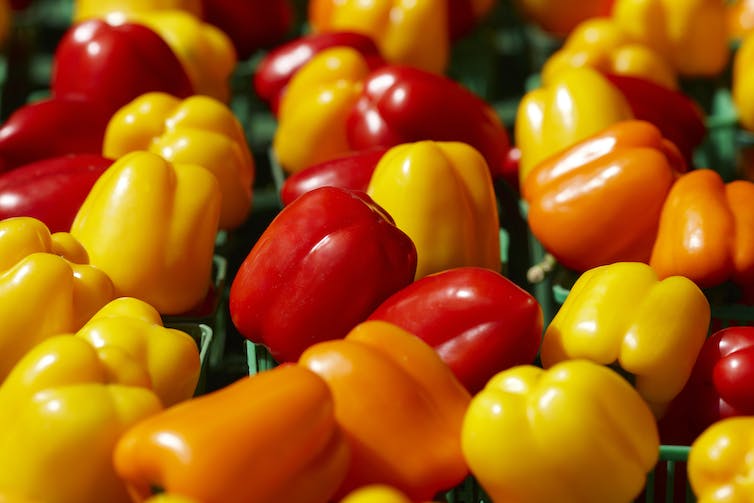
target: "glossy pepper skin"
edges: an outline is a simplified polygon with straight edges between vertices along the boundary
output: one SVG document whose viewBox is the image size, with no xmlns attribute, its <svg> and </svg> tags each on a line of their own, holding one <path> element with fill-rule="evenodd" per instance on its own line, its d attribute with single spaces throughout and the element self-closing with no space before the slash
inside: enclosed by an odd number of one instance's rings
<svg viewBox="0 0 754 503">
<path fill-rule="evenodd" d="M 51 233 L 42 222 L 30 217 L 17 217 L 0 221 L 0 319 L 4 320 L 4 327 L 0 341 L 2 356 L 0 360 L 0 382 L 4 379 L 16 362 L 37 343 L 53 335 L 75 331 L 82 327 L 91 316 L 114 297 L 113 284 L 105 273 L 87 264 L 87 251 L 68 233 Z"/>
<path fill-rule="evenodd" d="M 348 140 L 347 118 L 359 98 L 363 83 L 369 73 L 369 68 L 365 59 L 357 50 L 349 47 L 332 47 L 318 53 L 292 77 L 281 100 L 278 115 L 278 124 L 273 139 L 272 149 L 283 170 L 290 174 L 300 171 L 306 167 L 345 154 L 351 150 Z"/>
<path fill-rule="evenodd" d="M 565 360 L 586 359 L 604 365 L 617 365 L 625 372 L 632 375 L 636 389 L 658 417 L 662 416 L 668 404 L 680 393 L 688 378 L 706 337 L 710 319 L 710 308 L 706 297 L 692 281 L 682 276 L 673 276 L 660 281 L 654 271 L 646 264 L 635 262 L 619 262 L 591 269 L 579 277 L 562 306 L 544 333 L 540 354 L 545 369 Z"/>
<path fill-rule="evenodd" d="M 355 0 L 313 0 L 308 3 L 308 20 L 313 32 L 340 31 L 352 31 L 365 34 L 375 41 L 386 60 L 392 64 L 407 65 L 440 75 L 445 71 L 449 57 L 450 41 L 448 25 L 448 0 L 419 0 L 411 2 L 396 0 L 371 0 L 366 2 Z M 421 37 L 417 37 L 416 33 L 421 33 Z"/>
<path fill-rule="evenodd" d="M 383 300 L 413 281 L 416 268 L 416 248 L 408 236 L 394 225 L 392 218 L 365 194 L 335 187 L 322 187 L 306 193 L 284 208 L 265 230 L 241 265 L 231 285 L 229 303 L 232 321 L 241 334 L 249 340 L 266 345 L 277 362 L 295 361 L 307 347 L 322 340 L 342 338 L 355 326 L 366 319 Z"/>
<path fill-rule="evenodd" d="M 108 116 L 141 94 L 151 91 L 161 91 L 180 97 L 186 97 L 194 94 L 195 90 L 179 59 L 168 44 L 154 31 L 142 25 L 131 22 L 113 25 L 99 19 L 91 19 L 74 24 L 64 35 L 55 51 L 51 80 L 51 89 L 54 97 L 73 97 L 85 98 L 99 103 L 100 110 Z"/>
<path fill-rule="evenodd" d="M 470 145 L 459 142 L 420 141 L 391 148 L 381 159 L 373 172 L 367 191 L 370 197 L 390 214 L 397 226 L 409 236 L 416 247 L 418 257 L 416 279 L 454 267 L 477 266 L 497 271 L 501 269 L 498 211 L 494 189 L 487 165 L 481 154 Z"/>
<path fill-rule="evenodd" d="M 103 172 L 112 164 L 112 160 L 96 154 L 76 154 L 40 160 L 0 174 L 0 219 L 22 216 L 33 217 L 43 222 L 51 232 L 67 232 L 70 228 L 74 218 L 92 186 Z"/>
<path fill-rule="evenodd" d="M 632 120 L 619 122 L 557 154 L 539 163 L 527 176 L 522 187 L 523 198 L 528 202 L 527 218 L 532 232 L 548 251 L 564 266 L 582 272 L 597 266 L 623 261 L 648 261 L 652 251 L 664 202 L 675 181 L 687 167 L 677 148 L 661 135 L 660 131 L 648 122 Z"/>
<path fill-rule="evenodd" d="M 527 92 L 520 102 L 515 119 L 515 142 L 521 152 L 519 167 L 519 180 L 523 186 L 527 177 L 537 164 L 615 123 L 633 118 L 629 105 L 624 96 L 597 70 L 585 67 L 559 71 L 547 85 Z"/>
<path fill-rule="evenodd" d="M 611 16 L 631 37 L 655 49 L 669 62 L 674 66 L 680 75 L 701 77 L 718 75 L 725 68 L 729 55 L 725 3 L 714 0 L 659 0 L 655 1 L 635 0 L 615 0 Z"/>
<path fill-rule="evenodd" d="M 543 316 L 541 308 L 533 296 L 499 273 L 488 269 L 473 267 L 459 267 L 427 276 L 398 291 L 386 300 L 369 316 L 369 320 L 382 320 L 399 326 L 422 339 L 434 349 L 472 395 L 480 391 L 492 376 L 513 366 L 533 363 L 538 351 L 543 327 Z"/>
<path fill-rule="evenodd" d="M 135 150 L 147 150 L 159 155 L 171 163 L 188 163 L 200 165 L 212 172 L 218 180 L 222 194 L 222 202 L 219 225 L 220 229 L 232 229 L 241 225 L 248 216 L 252 201 L 252 187 L 255 176 L 255 166 L 242 126 L 231 110 L 226 105 L 211 97 L 198 95 L 181 100 L 165 93 L 146 93 L 129 103 L 113 115 L 107 126 L 103 147 L 103 155 L 115 159 Z"/>
<path fill-rule="evenodd" d="M 70 154 L 97 154 L 101 152 L 104 131 L 111 114 L 110 109 L 88 98 L 82 97 L 54 97 L 24 105 L 13 112 L 0 128 L 0 173 L 38 161 Z"/>
<path fill-rule="evenodd" d="M 360 33 L 344 31 L 336 32 L 309 33 L 276 47 L 268 52 L 261 60 L 254 74 L 253 81 L 254 90 L 259 97 L 269 105 L 274 114 L 278 113 L 280 101 L 286 87 L 294 74 L 317 54 L 326 49 L 337 47 L 350 47 L 358 51 L 365 59 L 367 66 L 372 70 L 386 64 L 372 38 Z"/>
<path fill-rule="evenodd" d="M 280 190 L 280 197 L 283 205 L 288 205 L 299 196 L 316 188 L 327 186 L 335 186 L 352 190 L 366 191 L 373 173 L 379 161 L 389 149 L 382 147 L 376 147 L 343 155 L 327 161 L 312 165 L 286 178 Z"/>
<path fill-rule="evenodd" d="M 228 386 L 168 409 L 134 426 L 119 441 L 114 454 L 114 466 L 127 485 L 135 502 L 149 497 L 154 487 L 204 502 L 221 501 L 230 503 L 254 501 L 261 503 L 286 501 L 306 503 L 329 501 L 343 479 L 349 463 L 349 447 L 334 413 L 334 398 L 325 381 L 316 374 L 300 366 L 285 365 L 244 378 Z"/>
<path fill-rule="evenodd" d="M 159 156 L 145 151 L 136 151 L 119 158 L 97 181 L 77 213 L 71 228 L 71 234 L 79 240 L 88 252 L 91 263 L 106 273 L 112 280 L 117 295 L 135 297 L 148 302 L 162 314 L 180 314 L 196 306 L 205 296 L 210 285 L 212 260 L 220 212 L 221 197 L 220 188 L 215 176 L 205 168 L 192 164 L 171 164 Z"/>
<path fill-rule="evenodd" d="M 449 78 L 405 66 L 388 65 L 369 74 L 357 103 L 347 118 L 348 142 L 352 149 L 358 150 L 379 146 L 388 147 L 425 140 L 463 142 L 475 147 L 484 157 L 494 179 L 500 176 L 510 147 L 508 135 L 502 123 L 490 105 L 473 93 Z"/>
<path fill-rule="evenodd" d="M 202 13 L 202 7 L 201 0 L 76 0 L 74 3 L 73 21 L 77 22 L 92 18 L 110 18 L 116 15 L 118 20 L 126 17 L 130 12 L 171 9 L 180 9 L 191 13 L 196 16 L 201 17 Z"/>
<path fill-rule="evenodd" d="M 696 169 L 678 179 L 669 193 L 663 207 L 658 234 L 652 253 L 650 264 L 661 278 L 673 275 L 685 275 L 703 288 L 720 284 L 730 279 L 741 286 L 746 296 L 751 294 L 751 283 L 754 277 L 754 208 L 751 204 L 754 193 L 754 183 L 743 180 L 725 183 L 717 172 L 709 169 Z"/>
<path fill-rule="evenodd" d="M 710 426 L 694 441 L 689 452 L 687 471 L 690 485 L 699 503 L 733 503 L 749 501 L 754 497 L 754 492 L 748 481 L 751 476 L 751 454 L 754 447 L 754 417 L 737 417 L 722 420 Z"/>
<path fill-rule="evenodd" d="M 750 64 L 754 56 L 754 33 L 742 39 L 741 44 L 735 54 L 733 62 L 732 87 L 732 95 L 738 116 L 739 123 L 746 129 L 750 131 L 754 131 L 754 94 L 751 87 L 754 86 L 754 65 Z"/>
<path fill-rule="evenodd" d="M 337 494 L 341 496 L 360 486 L 376 483 L 392 485 L 414 500 L 428 500 L 440 491 L 448 489 L 461 482 L 468 473 L 461 451 L 460 441 L 461 423 L 471 397 L 431 347 L 412 334 L 390 323 L 379 321 L 367 321 L 356 326 L 344 339 L 322 342 L 308 348 L 301 356 L 298 363 L 320 375 L 328 384 L 333 393 L 336 419 L 344 430 L 351 450 L 351 459 L 347 475 Z M 365 409 L 373 412 L 364 415 Z"/>
<path fill-rule="evenodd" d="M 483 390 L 474 396 L 464 418 L 462 436 L 463 452 L 473 474 L 494 501 L 559 502 L 629 502 L 638 496 L 646 481 L 646 475 L 656 463 L 660 446 L 657 429 L 652 413 L 636 391 L 622 378 L 611 370 L 585 360 L 565 361 L 547 370 L 529 365 L 515 367 L 495 375 Z"/>
<path fill-rule="evenodd" d="M 609 16 L 614 0 L 593 0 L 581 1 L 576 4 L 571 4 L 557 0 L 515 0 L 514 5 L 526 20 L 533 23 L 543 30 L 557 37 L 565 37 L 581 23 L 591 18 L 597 18 Z"/>
</svg>

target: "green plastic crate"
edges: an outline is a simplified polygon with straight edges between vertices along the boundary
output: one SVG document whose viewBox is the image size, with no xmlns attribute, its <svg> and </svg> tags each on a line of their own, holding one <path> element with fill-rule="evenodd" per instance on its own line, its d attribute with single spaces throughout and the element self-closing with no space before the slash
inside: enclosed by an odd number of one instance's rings
<svg viewBox="0 0 754 503">
<path fill-rule="evenodd" d="M 213 331 L 211 327 L 205 324 L 200 323 L 180 322 L 166 322 L 165 327 L 179 330 L 184 332 L 191 336 L 196 343 L 199 350 L 200 362 L 200 374 L 194 395 L 200 395 L 207 391 L 206 387 L 207 373 L 209 370 L 209 357 L 213 339 Z"/>
</svg>

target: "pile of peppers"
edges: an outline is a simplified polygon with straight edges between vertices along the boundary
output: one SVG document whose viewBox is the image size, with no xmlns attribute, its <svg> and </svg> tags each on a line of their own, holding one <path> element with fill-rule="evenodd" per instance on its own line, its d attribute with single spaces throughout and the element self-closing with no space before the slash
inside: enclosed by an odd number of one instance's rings
<svg viewBox="0 0 754 503">
<path fill-rule="evenodd" d="M 753 500 L 750 461 L 754 455 L 754 235 L 754 180 L 711 163 L 710 144 L 727 137 L 735 150 L 754 132 L 754 2 L 710 0 L 413 0 L 71 0 L 70 18 L 50 51 L 44 92 L 30 95 L 12 109 L 0 105 L 0 321 L 0 503 L 216 503 L 634 502 L 661 492 L 669 503 L 693 496 L 707 503 Z M 45 0 L 0 0 L 0 40 L 15 57 L 27 21 Z M 665 446 L 685 447 L 680 471 L 670 478 L 663 459 Z M 464 60 L 473 52 L 495 75 L 479 86 Z M 527 66 L 513 96 L 495 89 L 516 72 L 511 57 Z M 220 348 L 209 349 L 185 325 L 211 331 Z M 565 301 L 553 304 L 549 285 L 559 280 Z M 714 116 L 723 101 L 734 110 L 727 123 Z"/>
</svg>

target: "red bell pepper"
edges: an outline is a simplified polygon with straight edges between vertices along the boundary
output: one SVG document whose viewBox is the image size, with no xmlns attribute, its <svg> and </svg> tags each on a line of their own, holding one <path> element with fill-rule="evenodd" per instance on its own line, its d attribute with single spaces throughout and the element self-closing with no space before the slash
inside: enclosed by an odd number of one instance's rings
<svg viewBox="0 0 754 503">
<path fill-rule="evenodd" d="M 98 102 L 105 112 L 111 114 L 143 93 L 151 91 L 161 91 L 180 97 L 187 97 L 193 94 L 192 84 L 180 61 L 167 43 L 155 32 L 143 25 L 129 22 L 113 25 L 99 19 L 90 19 L 73 25 L 63 36 L 55 52 L 51 80 L 51 90 L 55 97 L 80 96 Z"/>
<path fill-rule="evenodd" d="M 488 269 L 473 267 L 461 267 L 434 274 L 420 279 L 389 297 L 370 315 L 369 320 L 384 320 L 399 326 L 416 335 L 432 346 L 472 395 L 481 390 L 493 375 L 516 365 L 532 364 L 536 356 L 542 336 L 543 322 L 542 310 L 534 297 L 501 274 Z"/>
<path fill-rule="evenodd" d="M 42 221 L 51 232 L 69 232 L 73 221 L 81 205 L 99 176 L 112 164 L 111 160 L 95 154 L 79 154 L 46 159 L 16 168 L 0 175 L 0 220 L 18 216 L 30 216 Z"/>
<path fill-rule="evenodd" d="M 229 305 L 232 321 L 242 335 L 253 342 L 265 344 L 278 362 L 295 361 L 308 346 L 324 340 L 342 338 L 355 326 L 366 319 L 383 300 L 413 281 L 417 262 L 416 249 L 409 237 L 395 226 L 391 217 L 364 193 L 335 187 L 322 187 L 306 193 L 284 208 L 265 230 L 239 268 L 230 289 Z"/>
<path fill-rule="evenodd" d="M 283 205 L 287 205 L 304 193 L 323 186 L 335 186 L 353 190 L 366 191 L 373 172 L 383 155 L 389 149 L 378 147 L 352 153 L 313 165 L 288 177 L 282 185 L 280 194 Z"/>
<path fill-rule="evenodd" d="M 510 145 L 508 135 L 502 123 L 489 104 L 475 94 L 449 78 L 407 66 L 389 65 L 372 72 L 366 80 L 361 96 L 347 119 L 348 140 L 351 147 L 356 150 L 379 146 L 387 147 L 424 140 L 464 142 L 474 147 L 484 156 L 493 178 L 501 177 Z"/>
<path fill-rule="evenodd" d="M 342 46 L 353 48 L 363 55 L 369 68 L 375 69 L 385 64 L 383 59 L 374 41 L 369 37 L 363 34 L 352 32 L 324 32 L 305 35 L 280 46 L 268 53 L 261 61 L 255 72 L 253 82 L 255 91 L 259 97 L 269 105 L 273 113 L 277 114 L 280 99 L 285 88 L 294 74 L 316 54 L 328 48 Z"/>
<path fill-rule="evenodd" d="M 97 103 L 85 98 L 66 97 L 62 98 L 51 98 L 25 105 L 13 112 L 0 128 L 0 172 L 8 170 L 43 159 L 78 153 L 98 154 L 101 152 L 105 129 L 110 118 L 110 112 Z"/>
<path fill-rule="evenodd" d="M 244 60 L 248 58 L 259 49 L 270 47 L 284 40 L 286 36 L 293 26 L 294 18 L 294 10 L 290 0 L 202 0 L 203 19 L 216 26 L 226 33 L 233 43 L 239 60 Z"/>
</svg>

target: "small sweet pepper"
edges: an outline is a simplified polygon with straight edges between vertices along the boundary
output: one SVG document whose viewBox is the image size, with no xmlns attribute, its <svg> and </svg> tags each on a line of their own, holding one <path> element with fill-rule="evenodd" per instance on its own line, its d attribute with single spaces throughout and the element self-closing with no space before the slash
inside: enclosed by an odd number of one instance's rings
<svg viewBox="0 0 754 503">
<path fill-rule="evenodd" d="M 414 335 L 392 324 L 381 321 L 367 321 L 356 326 L 344 339 L 322 342 L 308 348 L 301 356 L 299 364 L 317 373 L 327 382 L 333 393 L 336 419 L 345 431 L 351 452 L 351 458 L 345 479 L 336 495 L 343 496 L 358 487 L 374 483 L 391 485 L 415 500 L 429 500 L 440 491 L 449 489 L 462 481 L 469 472 L 461 452 L 460 437 L 462 420 L 470 399 L 469 394 L 430 346 Z"/>
<path fill-rule="evenodd" d="M 486 161 L 478 151 L 468 144 L 457 142 L 436 142 L 427 140 L 393 147 L 381 159 L 374 170 L 367 189 L 369 196 L 390 214 L 397 226 L 409 236 L 416 247 L 418 257 L 416 279 L 451 268 L 465 266 L 485 267 L 499 272 L 501 268 L 498 211 L 494 188 Z"/>
<path fill-rule="evenodd" d="M 220 188 L 215 176 L 205 168 L 192 164 L 171 164 L 158 155 L 143 151 L 136 151 L 121 157 L 98 179 L 76 215 L 70 233 L 79 240 L 88 252 L 91 263 L 106 273 L 112 280 L 117 296 L 136 297 L 152 305 L 162 314 L 178 314 L 189 310 L 201 302 L 207 293 L 211 280 L 211 270 L 221 202 Z"/>
<path fill-rule="evenodd" d="M 142 95 L 122 108 L 112 116 L 107 126 L 103 146 L 103 155 L 115 159 L 135 150 L 147 150 L 160 155 L 169 162 L 197 164 L 206 168 L 216 176 L 222 193 L 222 202 L 219 225 L 220 229 L 232 229 L 241 225 L 247 217 L 252 204 L 252 187 L 255 176 L 255 166 L 242 126 L 231 110 L 224 104 L 211 97 L 198 95 L 182 100 L 167 94 L 154 92 Z"/>
<path fill-rule="evenodd" d="M 516 367 L 497 374 L 472 400 L 463 422 L 462 441 L 464 455 L 474 475 L 493 501 L 560 502 L 629 502 L 638 496 L 646 481 L 646 475 L 656 463 L 659 451 L 659 439 L 653 414 L 636 391 L 613 371 L 585 360 L 561 362 L 547 371 L 530 365 Z"/>
<path fill-rule="evenodd" d="M 586 359 L 604 365 L 617 365 L 618 369 L 630 375 L 638 392 L 650 406 L 657 417 L 661 417 L 669 403 L 679 394 L 686 383 L 706 337 L 710 319 L 710 305 L 701 290 L 690 280 L 682 276 L 673 276 L 659 281 L 657 275 L 647 264 L 635 262 L 620 262 L 591 269 L 580 276 L 544 334 L 541 349 L 541 362 L 547 368 L 565 360 Z"/>
</svg>

